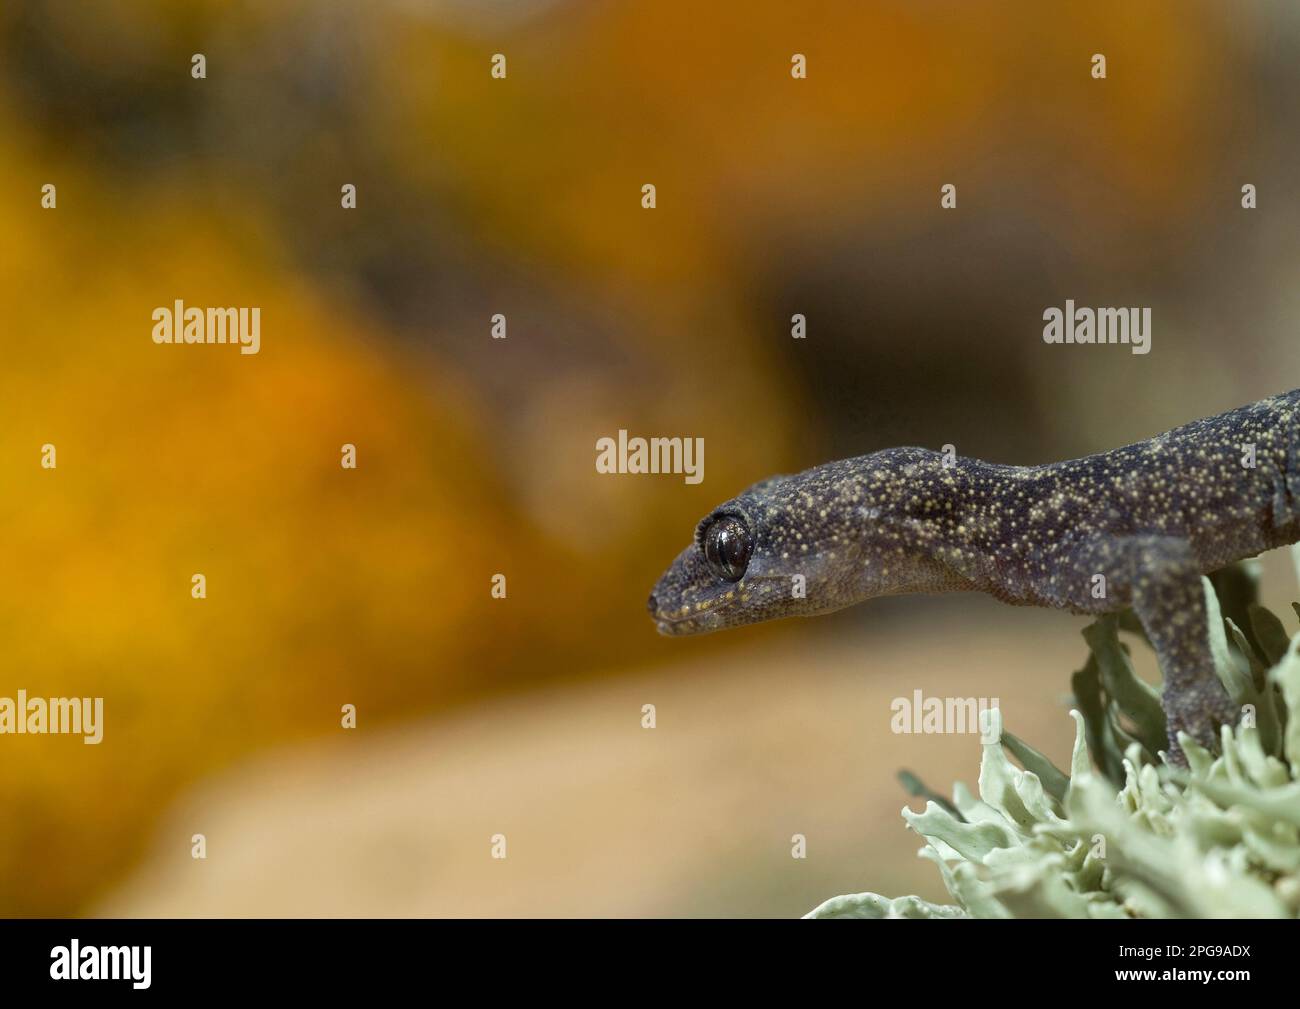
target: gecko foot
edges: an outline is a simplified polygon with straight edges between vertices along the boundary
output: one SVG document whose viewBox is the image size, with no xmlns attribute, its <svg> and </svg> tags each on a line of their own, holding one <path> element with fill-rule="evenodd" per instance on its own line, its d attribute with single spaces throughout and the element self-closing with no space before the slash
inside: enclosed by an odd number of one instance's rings
<svg viewBox="0 0 1300 1009">
<path fill-rule="evenodd" d="M 1187 767 L 1187 759 L 1176 737 L 1180 731 L 1208 750 L 1217 753 L 1219 746 L 1219 727 L 1224 724 L 1235 725 L 1240 716 L 1240 707 L 1229 699 L 1218 678 L 1201 678 L 1196 684 L 1188 684 L 1177 690 L 1166 689 L 1163 704 L 1166 716 L 1170 762 L 1181 767 Z"/>
</svg>

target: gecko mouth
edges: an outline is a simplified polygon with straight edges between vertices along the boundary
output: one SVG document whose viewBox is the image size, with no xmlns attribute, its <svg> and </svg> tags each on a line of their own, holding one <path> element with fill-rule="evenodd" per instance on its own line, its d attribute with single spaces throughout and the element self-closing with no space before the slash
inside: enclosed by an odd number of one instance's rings
<svg viewBox="0 0 1300 1009">
<path fill-rule="evenodd" d="M 683 617 L 656 617 L 656 627 L 659 633 L 665 636 L 675 637 L 703 633 L 720 629 L 725 626 L 715 613 L 702 613 Z"/>
<path fill-rule="evenodd" d="M 659 605 L 655 596 L 651 595 L 648 608 L 659 633 L 666 636 L 682 636 L 707 632 L 722 628 L 725 624 L 717 607 L 687 613 L 666 611 Z"/>
</svg>

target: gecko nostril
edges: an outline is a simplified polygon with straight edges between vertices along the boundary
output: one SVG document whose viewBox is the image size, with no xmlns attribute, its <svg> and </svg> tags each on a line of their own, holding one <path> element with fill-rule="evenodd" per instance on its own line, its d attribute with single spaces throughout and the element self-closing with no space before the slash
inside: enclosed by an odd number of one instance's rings
<svg viewBox="0 0 1300 1009">
<path fill-rule="evenodd" d="M 658 611 L 657 602 L 655 595 L 651 593 L 648 600 L 647 608 L 649 613 L 654 614 Z"/>
</svg>

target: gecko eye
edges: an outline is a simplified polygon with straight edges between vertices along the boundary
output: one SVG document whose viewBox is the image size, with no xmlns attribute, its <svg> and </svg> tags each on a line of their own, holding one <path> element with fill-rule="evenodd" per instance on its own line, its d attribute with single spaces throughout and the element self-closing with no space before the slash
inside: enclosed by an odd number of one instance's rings
<svg viewBox="0 0 1300 1009">
<path fill-rule="evenodd" d="M 733 516 L 723 516 L 709 525 L 702 538 L 705 557 L 716 574 L 725 581 L 732 582 L 738 581 L 745 573 L 753 548 L 753 540 L 749 531 L 741 520 Z"/>
</svg>

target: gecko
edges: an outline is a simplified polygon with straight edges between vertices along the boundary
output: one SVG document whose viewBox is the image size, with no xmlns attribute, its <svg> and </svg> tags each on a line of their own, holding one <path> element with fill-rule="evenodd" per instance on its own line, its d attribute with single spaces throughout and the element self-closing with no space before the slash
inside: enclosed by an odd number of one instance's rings
<svg viewBox="0 0 1300 1009">
<path fill-rule="evenodd" d="M 1202 576 L 1236 561 L 1300 540 L 1300 389 L 1184 425 L 1135 444 L 1080 458 L 1035 466 L 1003 465 L 917 447 L 893 448 L 763 480 L 713 510 L 698 523 L 692 544 L 680 553 L 652 590 L 648 607 L 660 633 L 676 637 L 791 616 L 824 614 L 874 598 L 898 594 L 979 591 L 1011 605 L 1046 607 L 1092 616 L 1132 608 L 1154 648 L 1164 683 L 1161 691 L 1171 762 L 1186 764 L 1177 733 L 1215 749 L 1218 725 L 1235 723 L 1240 715 L 1214 670 Z"/>
</svg>

